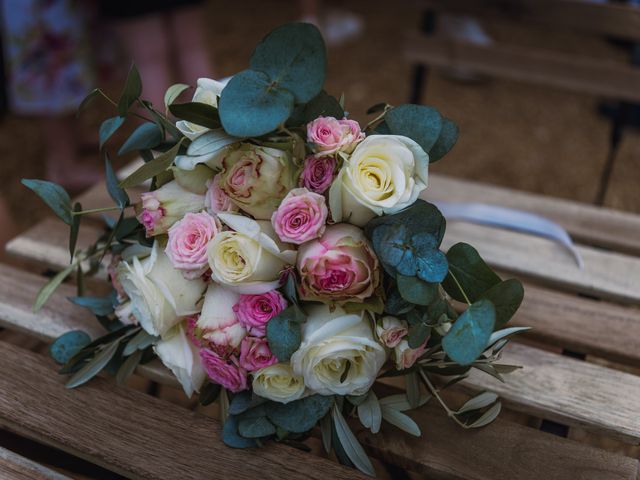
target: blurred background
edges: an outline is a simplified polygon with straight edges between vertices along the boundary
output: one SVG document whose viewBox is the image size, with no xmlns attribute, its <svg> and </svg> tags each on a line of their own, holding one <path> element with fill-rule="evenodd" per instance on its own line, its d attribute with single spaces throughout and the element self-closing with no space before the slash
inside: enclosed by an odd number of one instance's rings
<svg viewBox="0 0 640 480">
<path fill-rule="evenodd" d="M 271 29 L 285 22 L 300 20 L 317 23 L 327 39 L 329 64 L 326 89 L 338 98 L 343 92 L 351 117 L 366 122 L 366 108 L 383 100 L 395 105 L 412 101 L 432 105 L 460 125 L 460 139 L 451 153 L 431 169 L 435 172 L 640 213 L 640 136 L 638 132 L 640 93 L 640 8 L 635 3 L 578 0 L 376 1 L 267 0 L 143 1 L 2 0 L 3 114 L 0 126 L 0 236 L 9 237 L 31 225 L 47 212 L 39 199 L 19 183 L 21 178 L 45 178 L 60 183 L 76 194 L 101 179 L 103 162 L 98 153 L 98 125 L 116 112 L 107 102 L 97 103 L 76 119 L 74 109 L 87 92 L 98 86 L 117 98 L 132 60 L 141 71 L 144 97 L 161 106 L 164 89 L 176 81 L 194 85 L 199 76 L 222 78 L 246 68 L 253 47 Z M 114 142 L 115 146 L 131 132 L 122 128 Z M 132 157 L 114 159 L 117 169 Z"/>
</svg>

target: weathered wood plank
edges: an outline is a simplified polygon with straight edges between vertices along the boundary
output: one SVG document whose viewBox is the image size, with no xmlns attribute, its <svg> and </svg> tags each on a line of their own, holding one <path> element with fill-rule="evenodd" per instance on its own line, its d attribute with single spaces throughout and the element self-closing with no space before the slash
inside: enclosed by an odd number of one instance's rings
<svg viewBox="0 0 640 480">
<path fill-rule="evenodd" d="M 441 37 L 426 37 L 418 32 L 410 32 L 407 36 L 404 50 L 406 58 L 410 61 L 424 63 L 437 67 L 447 67 L 464 68 L 489 75 L 502 77 L 525 82 L 560 88 L 627 101 L 640 101 L 640 91 L 637 87 L 640 82 L 640 71 L 622 63 L 603 59 L 598 59 L 494 42 L 490 45 L 482 45 Z"/>
<path fill-rule="evenodd" d="M 447 230 L 443 243 L 443 250 L 458 242 L 465 242 L 474 246 L 486 261 L 499 269 L 539 281 L 546 286 L 552 286 L 616 301 L 636 304 L 640 303 L 640 258 L 596 249 L 592 247 L 581 246 L 577 247 L 584 261 L 584 269 L 579 269 L 571 255 L 562 247 L 555 243 L 546 239 L 525 234 L 491 227 L 451 221 L 447 225 Z"/>
<path fill-rule="evenodd" d="M 640 215 L 624 212 L 618 210 L 593 206 L 587 204 L 470 181 L 432 173 L 429 180 L 429 187 L 422 196 L 427 200 L 437 200 L 455 202 L 477 202 L 524 210 L 542 215 L 556 222 L 565 228 L 577 242 L 611 249 L 619 252 L 640 255 Z"/>
<path fill-rule="evenodd" d="M 68 477 L 13 452 L 0 446 L 0 477 L 4 480 L 70 480 Z"/>
<path fill-rule="evenodd" d="M 511 373 L 505 384 L 479 371 L 475 371 L 462 383 L 475 390 L 482 389 L 492 390 L 501 396 L 507 405 L 515 410 L 573 426 L 578 426 L 636 444 L 640 442 L 640 377 L 594 364 L 547 352 L 539 349 L 513 343 L 505 348 L 502 363 L 523 366 L 521 370 Z"/>
<path fill-rule="evenodd" d="M 590 2 L 582 0 L 426 0 L 419 2 L 422 7 L 464 15 L 471 15 L 486 18 L 497 18 L 519 22 L 526 26 L 536 24 L 560 28 L 564 30 L 573 29 L 580 30 L 591 33 L 620 37 L 631 40 L 640 40 L 640 10 L 634 6 L 620 3 Z"/>
<path fill-rule="evenodd" d="M 105 379 L 96 379 L 89 384 L 72 391 L 65 389 L 61 378 L 56 375 L 52 363 L 40 356 L 3 343 L 0 347 L 0 360 L 5 370 L 0 379 L 0 424 L 6 428 L 90 461 L 129 478 L 177 479 L 226 478 L 246 479 L 263 478 L 280 479 L 304 471 L 307 478 L 365 478 L 356 471 L 281 444 L 271 444 L 262 449 L 240 450 L 225 447 L 220 438 L 221 426 L 218 421 L 133 390 L 115 386 Z"/>
</svg>

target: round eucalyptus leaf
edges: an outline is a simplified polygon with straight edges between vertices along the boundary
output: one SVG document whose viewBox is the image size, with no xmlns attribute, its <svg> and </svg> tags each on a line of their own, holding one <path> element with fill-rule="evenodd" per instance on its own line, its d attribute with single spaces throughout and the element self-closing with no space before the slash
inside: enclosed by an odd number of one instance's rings
<svg viewBox="0 0 640 480">
<path fill-rule="evenodd" d="M 302 433 L 307 431 L 314 427 L 319 420 L 329 411 L 334 402 L 333 396 L 324 396 L 317 394 L 285 404 L 275 402 L 271 402 L 265 405 L 267 416 L 275 425 L 287 431 L 295 433 Z"/>
<path fill-rule="evenodd" d="M 324 83 L 326 72 L 326 49 L 322 36 L 315 25 L 304 23 L 290 23 L 277 28 L 267 35 L 256 47 L 251 58 L 250 65 L 251 69 L 268 75 L 270 82 L 293 93 L 296 103 L 307 103 L 320 92 Z"/>
<path fill-rule="evenodd" d="M 440 159 L 450 151 L 457 141 L 459 132 L 458 126 L 451 120 L 443 117 L 442 124 L 442 128 L 439 136 L 436 142 L 428 153 L 430 163 L 434 163 Z"/>
<path fill-rule="evenodd" d="M 223 430 L 223 442 L 228 446 L 234 448 L 245 448 L 256 447 L 257 443 L 255 439 L 242 437 L 239 433 L 239 420 L 237 416 L 233 415 L 229 415 L 224 423 Z"/>
<path fill-rule="evenodd" d="M 454 322 L 452 327 L 442 339 L 442 346 L 447 355 L 454 361 L 462 366 L 470 365 L 477 359 L 487 346 L 495 325 L 496 315 L 495 307 L 489 300 L 483 299 L 473 304 Z"/>
<path fill-rule="evenodd" d="M 300 323 L 296 322 L 297 314 L 295 305 L 293 305 L 269 321 L 267 325 L 267 339 L 269 347 L 272 352 L 280 362 L 288 361 L 293 353 L 299 348 L 302 338 Z"/>
<path fill-rule="evenodd" d="M 416 142 L 423 148 L 425 152 L 429 152 L 438 140 L 442 129 L 442 118 L 439 112 L 435 108 L 421 105 L 405 104 L 391 109 L 385 116 L 385 121 L 391 131 L 395 135 L 402 135 L 410 138 Z"/>
<path fill-rule="evenodd" d="M 410 276 L 397 275 L 396 280 L 397 280 L 398 290 L 404 299 L 410 303 L 425 306 L 430 304 L 435 299 L 438 289 L 438 283 L 428 283 L 415 276 L 408 277 Z"/>
<path fill-rule="evenodd" d="M 232 78 L 222 92 L 219 108 L 219 113 L 223 128 L 230 135 L 238 137 L 258 137 L 273 131 L 288 119 L 294 107 L 294 97 L 292 93 L 270 80 L 267 74 L 250 70 L 245 70 Z"/>
<path fill-rule="evenodd" d="M 77 353 L 91 342 L 91 338 L 85 331 L 75 330 L 66 333 L 57 338 L 49 347 L 49 352 L 54 361 L 60 364 L 65 364 Z"/>
</svg>

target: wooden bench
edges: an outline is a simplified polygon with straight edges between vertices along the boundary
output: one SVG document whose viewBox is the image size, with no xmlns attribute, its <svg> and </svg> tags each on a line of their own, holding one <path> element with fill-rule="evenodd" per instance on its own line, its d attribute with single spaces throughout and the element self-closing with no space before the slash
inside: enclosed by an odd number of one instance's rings
<svg viewBox="0 0 640 480">
<path fill-rule="evenodd" d="M 431 478 L 522 479 L 609 478 L 637 480 L 639 475 L 640 411 L 640 350 L 636 339 L 640 337 L 640 290 L 632 288 L 640 284 L 638 244 L 632 241 L 640 235 L 640 217 L 514 191 L 433 175 L 427 198 L 454 201 L 479 201 L 529 209 L 546 215 L 563 224 L 579 240 L 586 267 L 581 273 L 563 250 L 548 241 L 469 224 L 450 223 L 445 243 L 468 240 L 496 267 L 514 273 L 526 282 L 526 299 L 513 324 L 533 325 L 534 331 L 505 351 L 505 363 L 524 365 L 523 370 L 510 375 L 505 385 L 478 371 L 449 393 L 455 403 L 464 392 L 491 389 L 502 395 L 508 411 L 491 426 L 474 432 L 459 430 L 434 403 L 412 415 L 423 431 L 423 439 L 413 438 L 386 424 L 381 435 L 372 435 L 362 428 L 357 429 L 360 440 L 376 459 Z M 32 264 L 35 274 L 0 265 L 0 326 L 27 333 L 48 342 L 67 330 L 80 328 L 98 336 L 100 328 L 87 311 L 66 301 L 76 288 L 64 284 L 37 315 L 30 308 L 39 287 L 47 280 L 38 273 L 62 268 L 68 263 L 66 225 L 49 218 L 9 243 L 8 252 Z M 52 363 L 33 354 L 3 345 L 0 351 L 3 361 L 29 365 L 42 373 L 42 378 L 10 376 L 16 386 L 1 386 L 4 392 L 41 384 L 50 387 L 55 400 L 104 404 L 103 412 L 74 423 L 74 435 L 89 432 L 113 416 L 117 425 L 121 401 L 128 397 L 137 404 L 135 421 L 126 422 L 131 430 L 140 422 L 144 428 L 168 428 L 163 419 L 153 413 L 167 402 L 114 386 L 105 378 L 69 393 L 65 391 Z M 208 434 L 199 440 L 210 449 L 243 462 L 251 455 L 222 447 L 216 433 L 217 421 L 175 406 L 174 439 L 185 428 Z M 21 401 L 27 402 L 36 418 L 42 418 L 37 405 L 26 399 L 10 397 L 0 408 L 0 417 L 18 429 L 21 420 L 10 412 L 21 411 Z M 125 454 L 128 449 L 102 451 L 97 443 L 81 456 L 72 442 L 65 449 L 117 472 L 104 456 Z M 137 374 L 169 386 L 176 386 L 175 379 L 158 361 L 140 367 Z M 144 451 L 156 450 L 155 462 L 163 469 L 184 468 L 177 455 L 161 459 L 162 442 L 155 442 Z M 344 472 L 326 460 L 311 454 L 300 457 L 316 463 L 313 470 L 334 476 Z M 92 202 L 91 208 L 110 204 L 100 186 L 83 196 L 83 204 Z M 143 476 L 152 474 L 130 459 L 123 474 Z M 558 425 L 568 431 L 568 439 L 539 429 L 540 425 Z M 81 241 L 89 242 L 100 228 L 97 222 L 85 225 Z M 268 449 L 275 456 L 294 455 L 275 446 Z M 41 435 L 34 420 L 30 436 Z M 627 239 L 617 237 L 615 230 L 628 233 Z M 591 237 L 589 224 L 599 226 Z M 206 456 L 205 449 L 197 451 L 200 459 Z"/>
</svg>

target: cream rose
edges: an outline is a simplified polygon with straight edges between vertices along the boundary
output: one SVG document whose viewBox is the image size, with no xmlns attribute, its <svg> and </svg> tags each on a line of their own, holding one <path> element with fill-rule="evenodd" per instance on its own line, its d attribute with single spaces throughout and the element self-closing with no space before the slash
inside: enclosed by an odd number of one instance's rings
<svg viewBox="0 0 640 480">
<path fill-rule="evenodd" d="M 198 319 L 196 325 L 202 332 L 202 337 L 214 345 L 218 347 L 220 352 L 228 353 L 239 348 L 241 342 L 247 333 L 245 328 L 239 322 L 233 309 L 234 305 L 239 301 L 240 295 L 214 283 L 209 286 L 206 292 L 201 314 Z"/>
<path fill-rule="evenodd" d="M 130 299 L 131 312 L 145 330 L 152 335 L 164 335 L 167 331 L 178 323 L 181 317 L 199 312 L 197 305 L 207 285 L 199 278 L 191 280 L 185 279 L 180 271 L 175 269 L 156 240 L 149 256 L 141 260 L 137 257 L 131 258 L 131 263 L 124 261 L 117 266 L 117 277 L 127 295 Z"/>
<path fill-rule="evenodd" d="M 364 313 L 356 314 L 347 314 L 342 308 L 335 308 L 332 312 L 328 305 L 318 305 L 307 308 L 309 316 L 302 328 L 302 342 L 299 348 L 290 359 L 294 374 L 303 376 L 306 387 L 314 392 L 324 395 L 361 395 L 367 392 L 375 380 L 387 357 L 385 350 L 374 338 L 370 323 Z"/>
<path fill-rule="evenodd" d="M 375 135 L 368 137 L 357 146 L 350 158 L 346 160 L 330 189 L 329 198 L 330 208 L 334 222 L 346 222 L 359 226 L 363 226 L 374 217 L 398 212 L 414 203 L 421 191 L 427 187 L 429 156 L 415 141 L 403 136 L 385 135 Z"/>
<path fill-rule="evenodd" d="M 155 345 L 154 350 L 165 366 L 171 370 L 182 386 L 187 396 L 191 396 L 195 392 L 199 391 L 206 377 L 206 373 L 202 365 L 198 349 L 193 344 L 187 336 L 183 324 L 178 324 L 175 328 L 171 330 Z"/>
<path fill-rule="evenodd" d="M 264 398 L 282 403 L 287 403 L 301 398 L 305 392 L 305 385 L 302 377 L 293 373 L 290 363 L 279 363 L 263 368 L 253 373 L 253 392 L 257 395 Z"/>
<path fill-rule="evenodd" d="M 225 86 L 225 83 L 206 78 L 199 78 L 197 81 L 197 87 L 192 98 L 192 102 L 202 103 L 217 107 L 217 100 Z M 209 130 L 208 128 L 184 120 L 176 121 L 176 126 L 185 136 L 191 140 L 193 140 Z"/>
</svg>

